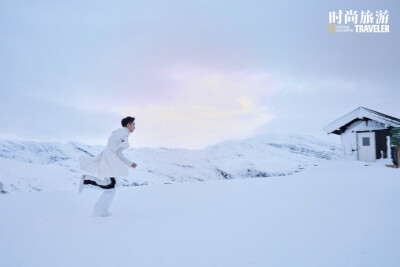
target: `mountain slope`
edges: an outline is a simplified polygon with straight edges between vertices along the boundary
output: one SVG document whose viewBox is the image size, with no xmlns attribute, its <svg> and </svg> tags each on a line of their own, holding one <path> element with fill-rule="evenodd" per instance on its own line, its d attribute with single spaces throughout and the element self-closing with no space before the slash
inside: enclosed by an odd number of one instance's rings
<svg viewBox="0 0 400 267">
<path fill-rule="evenodd" d="M 130 148 L 123 153 L 138 164 L 137 169 L 131 169 L 129 177 L 121 177 L 117 178 L 119 186 L 131 186 L 168 183 L 225 179 L 251 178 L 290 175 L 318 162 L 340 158 L 341 152 L 337 144 L 326 142 L 311 136 L 294 134 L 266 134 L 243 140 L 228 140 L 200 150 L 156 148 Z M 80 155 L 84 154 L 94 156 L 105 147 L 99 146 L 91 146 L 77 142 L 62 143 L 58 142 L 38 142 L 1 140 L 0 145 L 0 192 L 21 192 L 65 190 L 74 190 L 81 174 L 78 159 Z"/>
</svg>

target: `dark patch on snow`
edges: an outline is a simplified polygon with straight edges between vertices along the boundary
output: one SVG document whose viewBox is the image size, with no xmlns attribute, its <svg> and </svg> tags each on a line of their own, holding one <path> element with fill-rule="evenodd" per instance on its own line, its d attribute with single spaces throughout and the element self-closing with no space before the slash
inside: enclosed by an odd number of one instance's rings
<svg viewBox="0 0 400 267">
<path fill-rule="evenodd" d="M 139 183 L 135 182 L 128 184 L 121 184 L 119 185 L 123 187 L 138 186 L 144 186 L 148 185 L 148 182 Z"/>
<path fill-rule="evenodd" d="M 0 194 L 7 194 L 8 193 L 4 188 L 2 183 L 0 181 Z"/>
<path fill-rule="evenodd" d="M 43 191 L 41 189 L 31 185 L 30 183 L 29 185 L 33 190 L 38 191 Z M 31 191 L 30 190 L 30 192 L 31 192 Z"/>
<path fill-rule="evenodd" d="M 154 174 L 162 176 L 167 177 L 173 181 L 177 180 L 175 178 L 175 177 L 168 175 L 156 170 L 147 170 L 148 172 Z"/>
<path fill-rule="evenodd" d="M 266 177 L 281 176 L 285 176 L 290 175 L 293 173 L 287 172 L 270 172 L 270 173 L 254 169 L 252 169 L 248 168 L 241 176 L 245 178 L 261 178 Z"/>
<path fill-rule="evenodd" d="M 78 150 L 90 156 L 94 157 L 94 155 L 86 150 L 76 146 L 74 146 L 76 150 Z"/>
<path fill-rule="evenodd" d="M 186 165 L 174 164 L 180 167 L 187 168 L 193 168 L 195 167 L 190 165 Z"/>
<path fill-rule="evenodd" d="M 245 171 L 247 172 L 243 175 L 246 177 L 267 177 L 271 176 L 271 175 L 265 172 L 254 169 L 249 169 L 249 168 Z"/>
<path fill-rule="evenodd" d="M 4 155 L 0 154 L 0 158 L 1 157 L 9 159 L 15 158 L 15 156 L 8 156 L 8 157 Z M 7 152 L 8 152 L 8 151 L 7 150 Z"/>
<path fill-rule="evenodd" d="M 307 156 L 311 156 L 323 159 L 331 160 L 332 159 L 335 157 L 332 153 L 328 153 L 326 152 L 309 149 L 301 146 L 298 146 L 290 144 L 283 144 L 271 143 L 267 143 L 271 146 L 283 149 L 286 149 L 293 153 L 302 154 Z"/>
<path fill-rule="evenodd" d="M 224 179 L 233 179 L 233 176 L 230 174 L 224 171 L 217 168 L 215 169 L 218 174 L 224 177 Z"/>
<path fill-rule="evenodd" d="M 71 159 L 70 157 L 66 157 L 65 155 L 65 157 L 59 156 L 50 156 L 48 164 L 49 163 L 53 163 L 58 161 Z"/>
<path fill-rule="evenodd" d="M 195 181 L 203 182 L 204 180 L 204 179 L 196 177 L 187 177 L 190 179 L 197 180 Z"/>
</svg>

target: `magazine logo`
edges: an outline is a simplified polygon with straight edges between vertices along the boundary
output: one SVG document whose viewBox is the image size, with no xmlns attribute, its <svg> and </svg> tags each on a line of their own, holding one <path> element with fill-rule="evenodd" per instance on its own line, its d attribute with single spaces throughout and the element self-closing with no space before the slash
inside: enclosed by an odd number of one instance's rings
<svg viewBox="0 0 400 267">
<path fill-rule="evenodd" d="M 329 33 L 340 32 L 370 33 L 389 33 L 389 10 L 377 10 L 374 12 L 367 10 L 366 11 L 362 10 L 359 12 L 355 10 L 346 10 L 344 11 L 341 10 L 337 11 L 329 11 Z"/>
</svg>

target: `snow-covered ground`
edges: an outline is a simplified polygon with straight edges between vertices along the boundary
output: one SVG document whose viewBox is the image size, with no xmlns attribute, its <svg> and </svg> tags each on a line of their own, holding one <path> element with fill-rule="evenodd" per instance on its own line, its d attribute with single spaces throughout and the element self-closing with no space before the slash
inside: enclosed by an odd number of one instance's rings
<svg viewBox="0 0 400 267">
<path fill-rule="evenodd" d="M 266 134 L 243 140 L 228 140 L 200 150 L 156 148 L 134 148 L 134 136 L 131 141 L 131 148 L 124 152 L 126 156 L 138 164 L 137 168 L 131 170 L 128 178 L 118 177 L 118 186 L 157 185 L 169 183 L 194 182 L 212 180 L 290 175 L 320 161 L 336 159 L 340 157 L 341 151 L 337 144 L 320 140 L 312 136 L 295 134 Z M 41 142 L 0 140 L 0 192 L 6 193 L 73 190 L 76 186 L 81 174 L 78 159 L 80 155 L 87 154 L 93 156 L 105 148 L 101 146 L 91 146 L 76 142 L 61 143 L 57 142 Z"/>
<path fill-rule="evenodd" d="M 92 208 L 101 191 L 87 188 L 81 195 L 74 191 L 37 192 L 0 195 L 0 266 L 208 266 L 396 266 L 400 266 L 400 170 L 386 167 L 380 162 L 369 164 L 358 162 L 346 162 L 338 159 L 321 161 L 291 175 L 247 179 L 209 180 L 204 182 L 163 184 L 146 186 L 118 187 L 109 217 L 91 217 Z"/>
</svg>

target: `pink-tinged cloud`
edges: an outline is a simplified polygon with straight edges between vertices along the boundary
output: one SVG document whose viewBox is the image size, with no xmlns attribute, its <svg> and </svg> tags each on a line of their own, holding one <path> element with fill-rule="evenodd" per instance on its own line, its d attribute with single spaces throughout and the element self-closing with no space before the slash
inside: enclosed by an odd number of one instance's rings
<svg viewBox="0 0 400 267">
<path fill-rule="evenodd" d="M 137 131 L 135 135 L 135 141 L 145 146 L 157 146 L 178 147 L 199 148 L 227 138 L 238 138 L 251 136 L 257 127 L 269 121 L 273 118 L 269 111 L 269 106 L 276 91 L 272 75 L 264 72 L 234 71 L 225 71 L 208 68 L 202 68 L 190 66 L 173 67 L 165 72 L 165 77 L 177 85 L 171 92 L 171 96 L 163 102 L 115 106 L 112 111 L 124 114 L 133 114 L 137 119 Z"/>
</svg>

